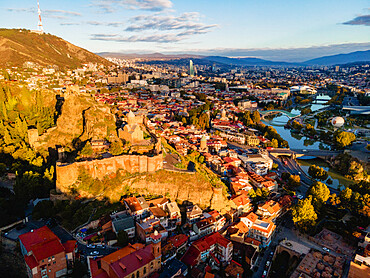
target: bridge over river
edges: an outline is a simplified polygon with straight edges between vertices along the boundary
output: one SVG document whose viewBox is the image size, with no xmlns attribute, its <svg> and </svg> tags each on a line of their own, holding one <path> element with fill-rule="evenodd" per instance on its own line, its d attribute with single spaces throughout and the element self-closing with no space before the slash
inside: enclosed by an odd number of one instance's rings
<svg viewBox="0 0 370 278">
<path fill-rule="evenodd" d="M 285 115 L 290 118 L 290 119 L 295 118 L 300 116 L 300 114 L 294 114 L 288 111 L 282 110 L 278 110 L 275 109 L 271 110 L 258 110 L 262 117 L 263 118 L 268 115 L 275 114 L 280 114 L 280 113 Z"/>
<path fill-rule="evenodd" d="M 276 148 L 273 150 L 269 150 L 269 152 L 272 156 L 276 157 L 283 156 L 288 156 L 294 158 L 306 156 L 311 157 L 321 158 L 326 160 L 327 159 L 340 154 L 344 152 L 342 151 L 321 150 L 301 149 L 290 149 L 280 148 Z"/>
</svg>

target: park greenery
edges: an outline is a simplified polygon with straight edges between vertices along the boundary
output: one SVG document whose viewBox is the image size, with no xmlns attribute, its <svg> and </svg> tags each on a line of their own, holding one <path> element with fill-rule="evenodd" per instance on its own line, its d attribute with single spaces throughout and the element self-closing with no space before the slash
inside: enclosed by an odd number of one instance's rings
<svg viewBox="0 0 370 278">
<path fill-rule="evenodd" d="M 324 169 L 320 167 L 315 165 L 311 165 L 308 170 L 308 174 L 314 179 L 322 180 L 323 181 L 327 179 L 328 177 L 328 172 L 324 170 Z"/>
<path fill-rule="evenodd" d="M 343 148 L 350 145 L 356 140 L 356 136 L 351 132 L 347 132 L 338 130 L 335 132 L 334 133 L 333 138 L 334 142 L 339 148 Z"/>
</svg>

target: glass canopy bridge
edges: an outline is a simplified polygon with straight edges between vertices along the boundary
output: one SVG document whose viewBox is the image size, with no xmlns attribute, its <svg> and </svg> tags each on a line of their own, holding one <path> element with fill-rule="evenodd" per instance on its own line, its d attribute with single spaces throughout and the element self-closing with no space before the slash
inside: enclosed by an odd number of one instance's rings
<svg viewBox="0 0 370 278">
<path fill-rule="evenodd" d="M 300 114 L 294 114 L 290 112 L 283 110 L 258 110 L 262 117 L 263 118 L 268 115 L 274 114 L 278 114 L 280 113 L 285 115 L 289 118 L 292 119 L 300 116 Z"/>
</svg>

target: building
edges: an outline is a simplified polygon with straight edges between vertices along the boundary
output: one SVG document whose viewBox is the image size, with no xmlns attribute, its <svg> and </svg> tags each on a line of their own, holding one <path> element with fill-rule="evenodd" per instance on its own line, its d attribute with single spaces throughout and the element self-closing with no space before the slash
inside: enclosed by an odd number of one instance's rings
<svg viewBox="0 0 370 278">
<path fill-rule="evenodd" d="M 203 212 L 202 211 L 197 205 L 191 205 L 186 208 L 187 222 L 192 224 L 200 220 L 201 217 Z"/>
<path fill-rule="evenodd" d="M 233 206 L 233 208 L 237 210 L 237 216 L 243 215 L 242 214 L 250 211 L 252 207 L 251 201 L 247 195 L 245 194 L 239 194 L 241 195 L 233 196 L 231 199 Z"/>
<path fill-rule="evenodd" d="M 189 63 L 189 74 L 190 76 L 194 76 L 195 71 L 194 70 L 194 65 L 192 60 L 190 60 Z"/>
<path fill-rule="evenodd" d="M 75 240 L 66 241 L 63 245 L 60 240 L 46 225 L 40 228 L 19 236 L 20 248 L 25 260 L 28 276 L 28 277 L 39 278 L 49 277 L 49 278 L 65 276 L 73 264 L 75 256 L 76 242 Z"/>
<path fill-rule="evenodd" d="M 104 257 L 97 259 L 90 258 L 88 261 L 90 273 L 92 278 L 104 277 L 115 278 L 130 278 L 147 277 L 161 269 L 161 235 L 157 233 L 153 235 L 152 244 L 145 246 L 141 244 L 130 245 Z"/>
<path fill-rule="evenodd" d="M 142 129 L 141 126 L 143 122 L 143 117 L 141 116 L 135 116 L 135 114 L 130 110 L 126 117 L 126 121 L 127 123 L 124 127 L 119 129 L 118 134 L 119 132 L 119 137 L 129 142 L 134 143 L 140 142 L 144 140 L 144 134 Z"/>
<path fill-rule="evenodd" d="M 216 232 L 198 240 L 193 243 L 181 259 L 186 265 L 193 267 L 202 261 L 205 261 L 213 256 L 223 264 L 227 264 L 231 261 L 232 257 L 233 249 L 233 245 L 231 241 L 225 238 L 217 232 Z"/>
<path fill-rule="evenodd" d="M 159 219 L 152 216 L 151 218 L 147 218 L 140 221 L 141 222 L 136 222 L 136 229 L 138 238 L 143 242 L 147 244 L 151 243 L 153 236 L 153 234 L 157 233 L 161 234 L 162 241 L 168 237 L 168 232 L 161 224 Z"/>
<path fill-rule="evenodd" d="M 143 197 L 138 197 L 137 199 L 134 195 L 133 197 L 131 197 L 124 199 L 125 206 L 126 206 L 130 214 L 137 220 L 149 216 L 149 206 Z"/>
<path fill-rule="evenodd" d="M 120 231 L 125 231 L 128 235 L 129 238 L 134 238 L 135 236 L 135 222 L 132 216 L 123 211 L 115 214 L 111 215 L 112 223 L 112 229 L 116 234 L 117 236 Z"/>
<path fill-rule="evenodd" d="M 168 212 L 169 216 L 169 229 L 174 228 L 176 228 L 176 226 L 181 224 L 181 213 L 179 208 L 176 202 L 171 202 L 166 204 L 166 211 Z"/>
</svg>

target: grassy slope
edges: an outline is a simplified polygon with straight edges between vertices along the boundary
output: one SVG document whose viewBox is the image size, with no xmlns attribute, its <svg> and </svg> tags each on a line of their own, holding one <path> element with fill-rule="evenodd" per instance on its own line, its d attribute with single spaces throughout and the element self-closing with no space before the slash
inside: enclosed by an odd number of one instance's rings
<svg viewBox="0 0 370 278">
<path fill-rule="evenodd" d="M 101 63 L 106 65 L 110 65 L 110 62 L 93 53 L 72 44 L 56 36 L 48 34 L 44 34 L 40 35 L 23 29 L 0 29 L 0 64 L 7 66 L 22 66 L 24 62 L 30 61 L 42 65 L 56 65 L 62 68 L 76 68 L 82 64 L 90 62 L 97 63 Z"/>
</svg>

